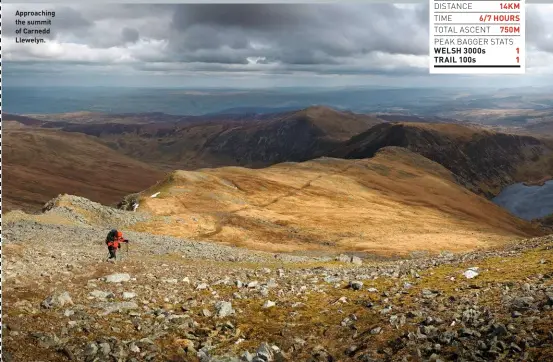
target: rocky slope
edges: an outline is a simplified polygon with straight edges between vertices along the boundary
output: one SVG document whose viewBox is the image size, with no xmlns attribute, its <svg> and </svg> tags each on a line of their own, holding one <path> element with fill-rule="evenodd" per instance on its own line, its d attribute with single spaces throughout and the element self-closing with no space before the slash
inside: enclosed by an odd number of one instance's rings
<svg viewBox="0 0 553 362">
<path fill-rule="evenodd" d="M 123 246 L 121 260 L 115 263 L 104 262 L 106 252 L 103 239 L 110 223 L 130 224 L 145 215 L 100 207 L 80 199 L 83 209 L 97 209 L 98 219 L 92 224 L 58 202 L 53 202 L 42 217 L 10 212 L 5 218 L 3 241 L 3 361 L 414 361 L 545 361 L 553 359 L 553 237 L 542 237 L 506 245 L 501 248 L 458 254 L 445 253 L 435 256 L 420 254 L 400 260 L 381 260 L 333 255 L 312 257 L 265 253 L 178 238 L 123 231 L 131 241 L 128 253 Z"/>
</svg>

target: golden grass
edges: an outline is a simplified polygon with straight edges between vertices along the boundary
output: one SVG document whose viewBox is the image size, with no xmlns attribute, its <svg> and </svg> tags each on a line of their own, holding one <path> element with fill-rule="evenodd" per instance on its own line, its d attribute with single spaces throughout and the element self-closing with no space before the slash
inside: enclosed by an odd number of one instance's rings
<svg viewBox="0 0 553 362">
<path fill-rule="evenodd" d="M 477 278 L 462 282 L 481 287 L 485 287 L 489 284 L 505 283 L 512 282 L 514 283 L 539 274 L 546 274 L 553 271 L 553 249 L 542 248 L 530 250 L 513 257 L 492 257 L 476 261 L 461 263 L 457 265 L 446 265 L 424 272 L 420 273 L 425 282 L 423 287 L 453 293 L 459 285 L 458 279 L 465 280 L 461 274 L 470 267 L 479 267 L 481 272 Z M 549 260 L 549 263 L 543 264 L 539 263 L 542 259 Z M 450 277 L 455 277 L 457 281 L 450 281 Z M 553 279 L 545 283 L 553 285 Z M 494 301 L 489 299 L 488 304 L 493 305 Z"/>
<path fill-rule="evenodd" d="M 258 170 L 235 167 L 173 172 L 170 178 L 143 193 L 139 208 L 158 216 L 148 222 L 135 225 L 135 230 L 161 234 L 202 239 L 259 250 L 287 252 L 305 250 L 360 251 L 389 255 L 404 255 L 415 250 L 429 250 L 436 253 L 445 250 L 458 252 L 498 245 L 513 238 L 539 234 L 530 224 L 516 218 L 491 202 L 471 193 L 454 182 L 450 172 L 441 166 L 404 149 L 390 148 L 380 152 L 375 158 L 360 160 L 321 159 L 300 163 L 285 163 Z M 156 192 L 161 192 L 156 198 L 149 197 Z"/>
</svg>

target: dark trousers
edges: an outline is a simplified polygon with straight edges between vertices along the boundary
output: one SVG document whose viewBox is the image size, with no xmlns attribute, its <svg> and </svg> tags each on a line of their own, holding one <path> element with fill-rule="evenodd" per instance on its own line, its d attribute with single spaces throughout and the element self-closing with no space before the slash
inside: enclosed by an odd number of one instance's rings
<svg viewBox="0 0 553 362">
<path fill-rule="evenodd" d="M 116 253 L 117 249 L 114 247 L 110 246 L 108 247 L 109 255 L 109 259 L 113 259 L 116 258 Z"/>
</svg>

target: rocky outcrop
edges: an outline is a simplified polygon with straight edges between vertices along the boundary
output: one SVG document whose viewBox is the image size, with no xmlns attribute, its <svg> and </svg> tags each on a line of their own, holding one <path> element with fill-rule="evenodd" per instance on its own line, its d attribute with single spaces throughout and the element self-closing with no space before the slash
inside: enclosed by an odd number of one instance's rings
<svg viewBox="0 0 553 362">
<path fill-rule="evenodd" d="M 139 193 L 135 193 L 126 196 L 118 203 L 117 208 L 122 210 L 129 211 L 136 211 L 139 205 L 140 195 Z"/>
<path fill-rule="evenodd" d="M 443 253 L 438 256 L 357 265 L 349 262 L 338 267 L 333 259 L 286 259 L 268 268 L 274 255 L 263 255 L 244 249 L 197 243 L 145 234 L 132 234 L 132 254 L 125 261 L 109 264 L 98 260 L 105 250 L 103 230 L 22 222 L 6 224 L 7 239 L 4 246 L 3 359 L 15 361 L 54 360 L 95 361 L 113 360 L 142 361 L 365 361 L 402 360 L 404 356 L 419 356 L 418 360 L 523 361 L 549 361 L 553 353 L 552 335 L 553 291 L 551 285 L 553 256 L 552 237 L 529 239 L 502 248 L 461 254 Z M 230 262 L 230 257 L 243 255 L 242 262 Z M 26 245 L 16 256 L 14 245 Z"/>
</svg>

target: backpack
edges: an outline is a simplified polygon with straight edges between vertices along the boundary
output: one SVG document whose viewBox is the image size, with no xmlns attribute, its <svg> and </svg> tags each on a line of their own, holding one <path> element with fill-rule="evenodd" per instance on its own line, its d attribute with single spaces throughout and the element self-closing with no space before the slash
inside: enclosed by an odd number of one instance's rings
<svg viewBox="0 0 553 362">
<path fill-rule="evenodd" d="M 108 234 L 106 239 L 106 243 L 110 242 L 108 241 L 113 241 L 116 237 L 117 231 L 116 229 L 112 229 Z"/>
</svg>

